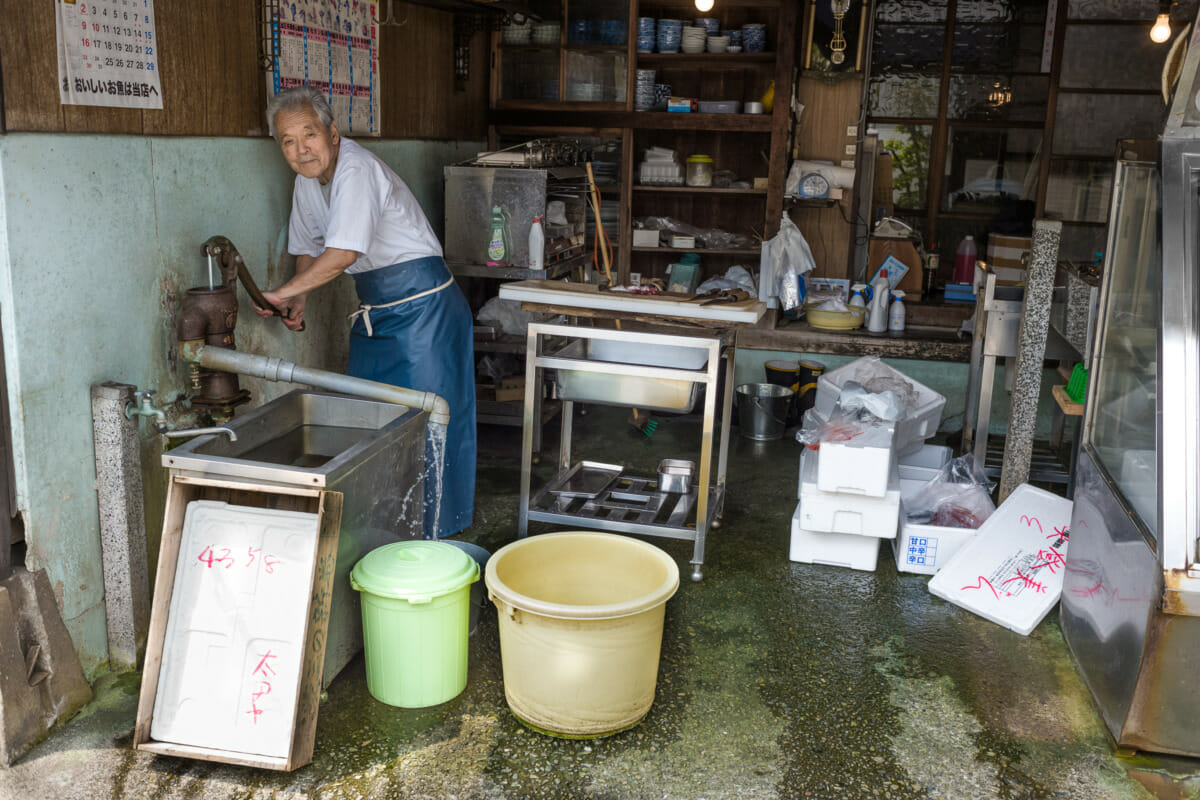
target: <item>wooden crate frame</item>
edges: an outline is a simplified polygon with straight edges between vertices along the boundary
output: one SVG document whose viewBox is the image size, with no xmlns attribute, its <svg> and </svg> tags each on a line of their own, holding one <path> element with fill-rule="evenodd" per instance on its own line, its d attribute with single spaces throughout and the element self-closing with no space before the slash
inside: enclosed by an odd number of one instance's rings
<svg viewBox="0 0 1200 800">
<path fill-rule="evenodd" d="M 134 749 L 160 754 L 288 772 L 312 762 L 319 699 L 343 501 L 342 493 L 281 485 L 270 485 L 176 475 L 170 476 L 150 624 L 134 737 Z M 287 759 L 152 740 L 150 732 L 162 664 L 163 649 L 187 505 L 194 500 L 216 500 L 238 505 L 318 513 L 319 527 L 304 634 L 304 656 L 294 704 L 296 712 L 292 738 Z"/>
</svg>

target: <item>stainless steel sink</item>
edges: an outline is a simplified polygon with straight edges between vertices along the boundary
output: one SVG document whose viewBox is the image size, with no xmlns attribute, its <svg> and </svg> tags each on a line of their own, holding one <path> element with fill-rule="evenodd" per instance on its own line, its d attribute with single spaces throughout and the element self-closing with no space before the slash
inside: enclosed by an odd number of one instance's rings
<svg viewBox="0 0 1200 800">
<path fill-rule="evenodd" d="M 362 646 L 359 596 L 349 585 L 349 571 L 365 553 L 388 542 L 420 538 L 423 534 L 425 451 L 427 413 L 397 405 L 326 392 L 296 390 L 227 423 L 237 433 L 237 442 L 216 434 L 198 437 L 163 454 L 162 464 L 176 474 L 259 484 L 297 486 L 342 492 L 343 506 L 322 684 L 326 686 Z"/>
</svg>

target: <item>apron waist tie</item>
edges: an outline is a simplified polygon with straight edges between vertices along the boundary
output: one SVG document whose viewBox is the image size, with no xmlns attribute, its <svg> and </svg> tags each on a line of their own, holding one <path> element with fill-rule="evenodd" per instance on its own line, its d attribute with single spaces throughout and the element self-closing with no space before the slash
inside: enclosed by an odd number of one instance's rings
<svg viewBox="0 0 1200 800">
<path fill-rule="evenodd" d="M 454 281 L 454 277 L 452 276 L 441 285 L 389 303 L 372 305 L 368 304 L 360 304 L 359 309 L 347 316 L 351 326 L 360 315 L 363 319 L 368 337 L 373 337 L 373 330 L 370 319 L 370 310 L 388 308 L 416 300 L 422 297 L 434 294 L 448 288 Z"/>
</svg>

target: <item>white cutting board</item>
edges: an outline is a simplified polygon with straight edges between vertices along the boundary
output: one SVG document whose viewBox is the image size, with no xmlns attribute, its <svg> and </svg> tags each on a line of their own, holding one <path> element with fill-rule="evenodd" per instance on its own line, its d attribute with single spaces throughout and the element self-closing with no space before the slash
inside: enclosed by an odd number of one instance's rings
<svg viewBox="0 0 1200 800">
<path fill-rule="evenodd" d="M 505 299 L 549 305 L 625 312 L 648 315 L 753 324 L 762 318 L 766 310 L 765 304 L 753 298 L 735 303 L 703 305 L 678 298 L 604 291 L 598 291 L 595 285 L 555 281 L 530 280 L 501 284 L 498 295 Z"/>
<path fill-rule="evenodd" d="M 961 547 L 929 582 L 929 592 L 1022 635 L 1028 635 L 1057 603 L 1062 591 L 1073 501 L 1022 483 L 980 527 L 977 535 Z"/>
<path fill-rule="evenodd" d="M 318 514 L 232 505 L 217 501 L 195 500 L 187 505 L 162 654 L 162 661 L 150 736 L 158 741 L 284 758 L 289 755 L 304 648 L 304 633 L 318 537 Z"/>
</svg>

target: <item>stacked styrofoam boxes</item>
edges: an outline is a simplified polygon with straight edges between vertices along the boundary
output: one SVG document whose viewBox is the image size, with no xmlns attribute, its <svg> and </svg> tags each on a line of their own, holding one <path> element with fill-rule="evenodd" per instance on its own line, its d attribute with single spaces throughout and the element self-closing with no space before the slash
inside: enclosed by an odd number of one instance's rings
<svg viewBox="0 0 1200 800">
<path fill-rule="evenodd" d="M 894 443 L 896 453 L 903 455 L 919 449 L 923 442 L 937 432 L 945 404 L 945 397 L 912 379 L 876 357 L 863 357 L 819 377 L 814 409 L 825 418 L 831 416 L 840 396 L 843 386 L 848 382 L 854 382 L 869 389 L 871 381 L 876 378 L 886 378 L 905 381 L 912 387 L 916 395 L 915 401 L 896 424 Z"/>
<path fill-rule="evenodd" d="M 951 457 L 950 447 L 926 445 L 915 452 L 898 460 L 901 497 L 901 514 L 898 534 L 893 544 L 898 571 L 932 575 L 964 544 L 977 534 L 977 530 L 908 522 L 906 515 L 906 505 L 927 483 L 935 478 Z"/>
<path fill-rule="evenodd" d="M 798 504 L 792 520 L 790 559 L 794 561 L 836 565 L 867 571 L 875 570 L 880 539 L 896 537 L 900 503 L 899 475 L 893 455 L 894 426 L 889 422 L 867 426 L 863 432 L 846 441 L 823 441 L 817 450 L 804 449 L 801 460 Z"/>
</svg>

